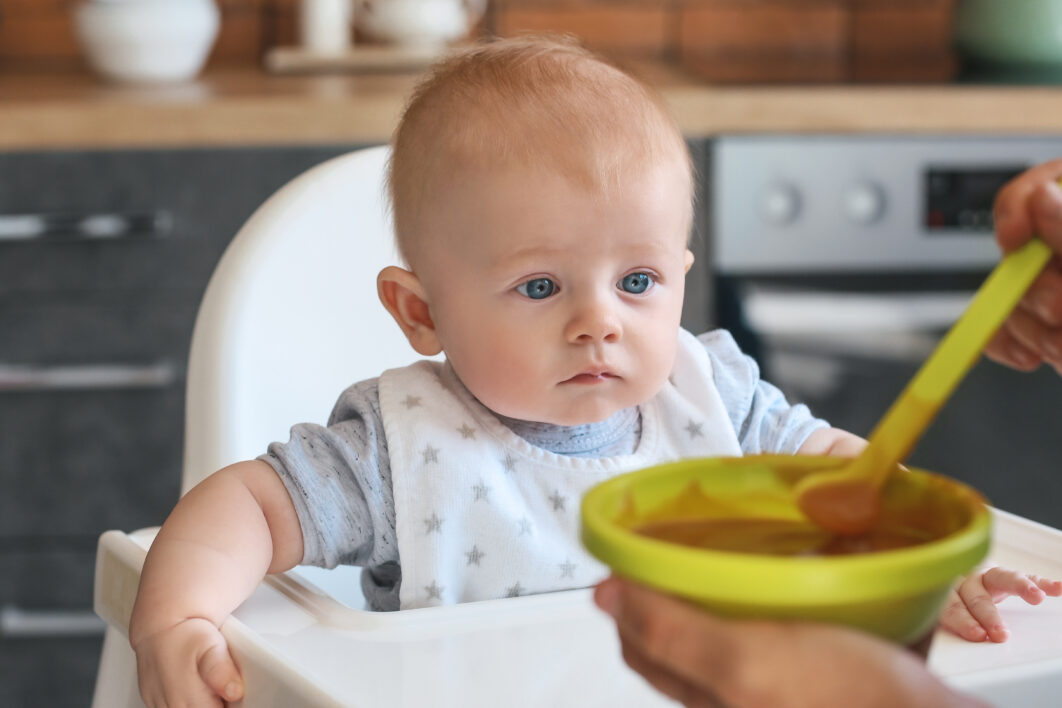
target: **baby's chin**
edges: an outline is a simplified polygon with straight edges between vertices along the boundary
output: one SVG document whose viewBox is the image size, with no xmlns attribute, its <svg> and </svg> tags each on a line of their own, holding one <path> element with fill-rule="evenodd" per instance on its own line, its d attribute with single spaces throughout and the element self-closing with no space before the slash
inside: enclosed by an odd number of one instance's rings
<svg viewBox="0 0 1062 708">
<path fill-rule="evenodd" d="M 582 406 L 565 410 L 534 410 L 526 409 L 519 411 L 515 414 L 503 413 L 506 417 L 527 421 L 568 427 L 598 423 L 606 420 L 627 406 L 613 405 Z"/>
</svg>

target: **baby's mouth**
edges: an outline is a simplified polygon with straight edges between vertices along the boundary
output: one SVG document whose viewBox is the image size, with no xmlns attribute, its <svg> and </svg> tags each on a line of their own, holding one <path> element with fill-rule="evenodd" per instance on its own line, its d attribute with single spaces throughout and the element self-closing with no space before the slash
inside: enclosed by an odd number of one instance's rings
<svg viewBox="0 0 1062 708">
<path fill-rule="evenodd" d="M 603 383 L 609 380 L 620 378 L 608 371 L 602 370 L 590 370 L 577 374 L 562 382 L 565 384 L 579 384 L 590 385 Z"/>
</svg>

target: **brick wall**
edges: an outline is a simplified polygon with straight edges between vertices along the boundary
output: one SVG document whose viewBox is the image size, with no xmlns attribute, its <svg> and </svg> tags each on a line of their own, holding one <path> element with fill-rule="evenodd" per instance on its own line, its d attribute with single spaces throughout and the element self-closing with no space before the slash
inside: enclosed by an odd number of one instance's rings
<svg viewBox="0 0 1062 708">
<path fill-rule="evenodd" d="M 505 36 L 524 31 L 558 31 L 574 33 L 590 46 L 611 54 L 678 58 L 706 78 L 717 81 L 941 80 L 950 77 L 956 66 L 950 43 L 951 22 L 956 0 L 490 0 L 489 10 L 475 32 Z M 0 0 L 0 71 L 69 69 L 84 66 L 72 22 L 72 8 L 82 0 Z M 223 16 L 220 34 L 210 59 L 210 65 L 256 64 L 268 47 L 294 44 L 296 35 L 295 19 L 298 0 L 216 0 Z"/>
</svg>

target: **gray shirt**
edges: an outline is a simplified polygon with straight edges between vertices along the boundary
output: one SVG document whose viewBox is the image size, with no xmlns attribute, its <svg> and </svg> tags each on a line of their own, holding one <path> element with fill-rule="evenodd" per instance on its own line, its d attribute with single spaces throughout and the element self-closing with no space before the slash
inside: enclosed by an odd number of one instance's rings
<svg viewBox="0 0 1062 708">
<path fill-rule="evenodd" d="M 356 383 L 341 394 L 326 425 L 300 424 L 293 427 L 288 443 L 272 443 L 261 459 L 272 465 L 283 481 L 297 510 L 304 540 L 304 564 L 333 567 L 341 563 L 362 566 L 362 588 L 371 610 L 397 610 L 399 606 L 400 570 L 390 465 L 378 393 L 378 378 Z M 728 331 L 718 330 L 699 336 L 713 365 L 713 381 L 722 399 L 744 454 L 795 453 L 812 432 L 828 424 L 812 416 L 805 405 L 790 405 L 778 388 L 760 379 L 758 365 L 740 351 Z M 638 445 L 642 421 L 636 407 L 622 410 L 603 422 L 574 426 L 560 426 L 498 417 L 502 422 L 531 444 L 559 454 L 586 457 L 600 457 L 631 454 Z"/>
</svg>

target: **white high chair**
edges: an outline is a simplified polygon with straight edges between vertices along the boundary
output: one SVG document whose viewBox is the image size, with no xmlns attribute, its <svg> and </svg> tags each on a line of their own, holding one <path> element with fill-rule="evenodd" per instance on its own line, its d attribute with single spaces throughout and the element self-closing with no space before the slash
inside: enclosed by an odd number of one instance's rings
<svg viewBox="0 0 1062 708">
<path fill-rule="evenodd" d="M 381 267 L 397 261 L 382 186 L 387 147 L 358 151 L 321 164 L 287 184 L 259 208 L 230 244 L 210 281 L 196 323 L 189 362 L 182 492 L 225 464 L 259 455 L 272 440 L 286 440 L 292 422 L 325 420 L 338 394 L 349 384 L 413 360 L 416 356 L 376 298 L 375 277 Z M 357 568 L 326 570 L 302 567 L 266 579 L 221 627 L 246 681 L 245 706 L 386 706 L 392 708 L 431 706 L 674 706 L 623 665 L 612 623 L 593 607 L 587 590 L 388 613 L 364 612 Z M 954 685 L 1004 705 L 1049 706 L 1062 689 L 1062 606 L 1027 609 L 1013 602 L 1004 609 L 1014 637 L 1005 645 L 969 645 L 947 635 L 936 638 L 929 665 Z M 101 536 L 96 567 L 95 610 L 108 623 L 93 708 L 140 707 L 133 654 L 125 635 L 144 557 L 156 529 L 131 532 L 109 531 Z M 1000 512 L 994 554 L 998 561 L 1053 577 L 1062 577 L 1062 533 Z"/>
</svg>

